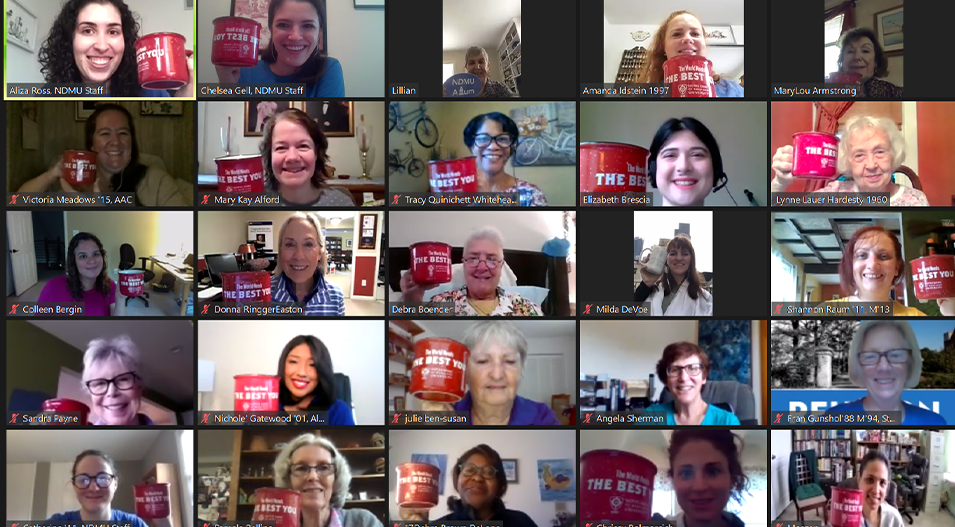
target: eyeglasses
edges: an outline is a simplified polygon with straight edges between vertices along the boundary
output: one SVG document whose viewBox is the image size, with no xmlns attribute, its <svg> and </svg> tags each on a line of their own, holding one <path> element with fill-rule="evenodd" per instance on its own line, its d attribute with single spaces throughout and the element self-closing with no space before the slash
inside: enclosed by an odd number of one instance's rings
<svg viewBox="0 0 955 527">
<path fill-rule="evenodd" d="M 689 375 L 695 377 L 701 374 L 703 367 L 701 363 L 695 363 L 684 366 L 671 366 L 666 369 L 667 375 L 672 378 L 680 377 L 682 371 L 685 369 Z"/>
<path fill-rule="evenodd" d="M 94 477 L 86 474 L 78 474 L 72 477 L 72 484 L 78 489 L 87 489 L 94 480 L 99 488 L 107 488 L 117 479 L 114 475 L 103 472 L 98 474 Z"/>
<path fill-rule="evenodd" d="M 291 466 L 291 474 L 300 478 L 306 478 L 313 470 L 321 477 L 326 477 L 332 475 L 335 471 L 335 466 L 331 464 L 309 465 L 303 464 L 296 464 Z"/>
<path fill-rule="evenodd" d="M 884 356 L 889 364 L 903 364 L 907 362 L 912 351 L 908 349 L 895 349 L 884 352 L 863 351 L 858 354 L 858 360 L 861 365 L 866 366 L 872 366 L 877 365 L 883 356 Z"/>
<path fill-rule="evenodd" d="M 498 471 L 494 466 L 479 466 L 472 463 L 465 463 L 459 466 L 461 476 L 470 477 L 480 472 L 483 478 L 488 479 L 494 478 Z"/>
<path fill-rule="evenodd" d="M 479 147 L 483 148 L 489 146 L 492 140 L 503 148 L 510 147 L 513 143 L 513 139 L 512 135 L 504 134 L 492 137 L 487 134 L 479 134 L 474 136 L 474 144 Z"/>
<path fill-rule="evenodd" d="M 469 267 L 473 268 L 477 268 L 483 261 L 489 269 L 493 269 L 497 267 L 500 262 L 496 259 L 489 258 L 483 259 L 476 257 L 463 258 L 463 260 Z"/>
<path fill-rule="evenodd" d="M 122 374 L 111 379 L 94 379 L 86 382 L 85 384 L 92 395 L 102 395 L 108 392 L 110 384 L 115 384 L 118 390 L 126 391 L 131 389 L 139 377 L 136 373 L 131 371 Z"/>
</svg>

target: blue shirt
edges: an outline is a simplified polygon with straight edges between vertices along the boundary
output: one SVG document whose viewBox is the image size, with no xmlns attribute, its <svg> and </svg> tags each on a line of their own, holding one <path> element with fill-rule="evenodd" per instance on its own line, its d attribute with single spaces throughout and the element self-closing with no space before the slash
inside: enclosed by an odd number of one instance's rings
<svg viewBox="0 0 955 527">
<path fill-rule="evenodd" d="M 324 279 L 320 271 L 315 276 L 315 284 L 312 290 L 304 300 L 299 300 L 294 294 L 294 283 L 282 273 L 273 276 L 271 280 L 271 302 L 305 303 L 305 316 L 345 316 L 343 292 L 340 288 Z"/>
<path fill-rule="evenodd" d="M 715 83 L 717 97 L 744 97 L 744 89 L 739 84 L 732 80 L 726 78 L 722 78 L 719 82 Z"/>
<path fill-rule="evenodd" d="M 139 517 L 134 514 L 129 513 L 116 509 L 112 509 L 111 514 L 110 521 L 128 523 L 133 527 L 148 527 L 148 525 Z M 83 522 L 79 511 L 69 511 L 62 513 L 57 513 L 50 517 L 48 521 L 71 522 Z"/>
<path fill-rule="evenodd" d="M 715 426 L 740 425 L 740 422 L 734 414 L 719 408 L 712 404 L 708 404 L 707 411 L 700 425 Z M 666 425 L 676 426 L 675 413 L 674 401 L 670 401 L 665 403 L 652 405 L 644 410 L 647 412 L 666 412 Z"/>
<path fill-rule="evenodd" d="M 546 426 L 553 425 L 560 426 L 561 424 L 550 407 L 542 403 L 539 403 L 516 395 L 508 423 L 508 425 L 526 426 L 527 425 L 537 425 Z M 468 412 L 469 418 L 473 403 L 470 390 L 462 400 L 452 405 L 455 411 Z"/>
<path fill-rule="evenodd" d="M 343 71 L 339 61 L 331 57 L 326 57 L 325 71 L 321 78 L 314 84 L 306 88 L 306 97 L 345 97 Z M 269 64 L 263 60 L 259 60 L 256 66 L 249 68 L 241 68 L 238 83 L 268 84 L 273 83 L 299 83 L 295 75 L 289 76 L 279 76 L 272 72 Z"/>
<path fill-rule="evenodd" d="M 905 416 L 904 421 L 899 425 L 906 426 L 926 426 L 947 425 L 946 420 L 940 415 L 931 411 L 902 401 Z M 827 412 L 860 412 L 865 411 L 863 404 L 863 398 L 855 401 L 837 405 L 828 409 Z"/>
<path fill-rule="evenodd" d="M 354 425 L 356 424 L 350 407 L 341 399 L 336 399 L 328 409 L 328 425 Z M 309 407 L 307 411 L 318 411 L 320 410 Z M 286 412 L 285 407 L 280 407 L 282 413 Z"/>
</svg>

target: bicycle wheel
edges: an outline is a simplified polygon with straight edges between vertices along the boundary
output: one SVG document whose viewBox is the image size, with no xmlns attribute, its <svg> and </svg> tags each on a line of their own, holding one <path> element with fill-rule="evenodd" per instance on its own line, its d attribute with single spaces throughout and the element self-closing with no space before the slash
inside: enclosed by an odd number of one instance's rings
<svg viewBox="0 0 955 527">
<path fill-rule="evenodd" d="M 411 176 L 416 178 L 421 176 L 425 171 L 425 164 L 422 160 L 417 158 L 413 158 L 409 163 L 408 167 L 409 173 Z"/>
<path fill-rule="evenodd" d="M 431 148 L 437 143 L 438 137 L 438 131 L 434 122 L 426 116 L 422 116 L 415 124 L 415 136 L 418 142 L 423 146 L 427 148 Z"/>
<path fill-rule="evenodd" d="M 389 173 L 394 171 L 401 166 L 397 157 L 393 154 L 389 154 L 388 159 Z"/>
<path fill-rule="evenodd" d="M 566 149 L 574 151 L 567 154 L 569 158 L 573 158 L 574 161 L 577 162 L 579 157 L 579 149 L 576 134 L 571 134 L 567 139 L 564 144 Z"/>
<path fill-rule="evenodd" d="M 542 147 L 538 138 L 532 137 L 525 140 L 519 143 L 516 152 L 516 161 L 521 165 L 531 165 L 538 160 L 542 153 Z"/>
<path fill-rule="evenodd" d="M 389 104 L 389 132 L 395 128 L 397 121 L 397 115 L 396 111 L 395 106 Z"/>
</svg>

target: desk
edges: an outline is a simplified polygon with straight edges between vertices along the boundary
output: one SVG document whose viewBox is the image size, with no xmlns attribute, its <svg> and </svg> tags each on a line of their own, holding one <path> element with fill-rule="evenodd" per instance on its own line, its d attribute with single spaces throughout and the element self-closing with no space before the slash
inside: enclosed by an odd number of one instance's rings
<svg viewBox="0 0 955 527">
<path fill-rule="evenodd" d="M 172 275 L 176 280 L 177 285 L 182 285 L 180 316 L 185 316 L 188 304 L 188 296 L 191 292 L 194 279 L 193 273 L 187 272 L 180 272 L 179 269 L 185 267 L 181 259 L 155 255 L 148 258 L 150 265 L 150 270 L 155 272 L 156 263 L 165 272 Z"/>
</svg>

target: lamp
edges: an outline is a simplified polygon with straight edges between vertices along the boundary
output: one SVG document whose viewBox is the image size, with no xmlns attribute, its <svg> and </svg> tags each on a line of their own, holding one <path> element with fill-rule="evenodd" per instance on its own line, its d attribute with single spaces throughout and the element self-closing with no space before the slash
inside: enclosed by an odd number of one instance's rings
<svg viewBox="0 0 955 527">
<path fill-rule="evenodd" d="M 245 261 L 253 258 L 256 251 L 254 243 L 249 243 L 238 246 L 237 254 L 242 255 L 242 260 Z"/>
<path fill-rule="evenodd" d="M 197 401 L 197 412 L 201 410 L 201 401 L 203 393 L 209 393 L 213 392 L 215 366 L 214 362 L 200 359 L 197 362 L 197 374 L 198 379 L 197 390 L 199 394 Z"/>
<path fill-rule="evenodd" d="M 371 127 L 366 124 L 364 113 L 360 115 L 360 123 L 356 130 L 355 136 L 361 153 L 362 174 L 359 179 L 365 180 L 372 179 L 368 176 L 367 155 L 371 147 Z"/>
</svg>

